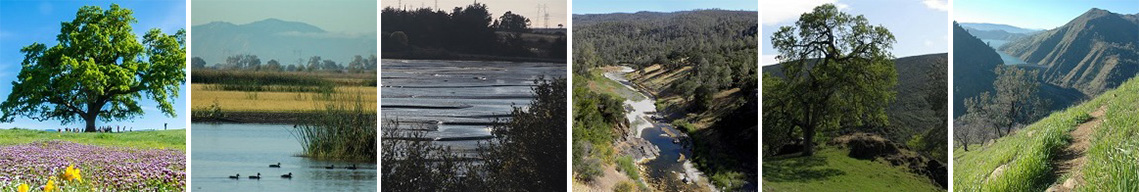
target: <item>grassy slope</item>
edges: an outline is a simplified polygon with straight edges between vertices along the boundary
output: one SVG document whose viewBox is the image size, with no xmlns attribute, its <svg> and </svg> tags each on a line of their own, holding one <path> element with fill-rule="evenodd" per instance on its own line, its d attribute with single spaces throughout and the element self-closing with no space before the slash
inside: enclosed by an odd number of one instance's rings
<svg viewBox="0 0 1139 192">
<path fill-rule="evenodd" d="M 1134 174 L 1139 168 L 1139 152 L 1133 151 L 1139 148 L 1139 114 L 1136 110 L 1139 106 L 1139 80 L 1133 79 L 1124 83 L 1115 90 L 1108 91 L 1096 98 L 1081 104 L 1055 113 L 1018 131 L 1013 135 L 998 139 L 994 143 L 987 146 L 971 147 L 972 152 L 956 151 L 954 161 L 954 188 L 960 191 L 1039 191 L 1045 189 L 1057 179 L 1051 175 L 1050 161 L 1062 147 L 1066 146 L 1070 137 L 1067 133 L 1075 128 L 1078 123 L 1087 118 L 1087 114 L 1102 106 L 1106 106 L 1105 123 L 1093 134 L 1090 147 L 1087 153 L 1087 162 L 1082 173 L 1087 183 L 1076 190 L 1090 190 L 1095 191 L 1128 189 L 1139 190 L 1139 176 Z M 999 174 L 993 172 L 1003 166 Z"/>
<path fill-rule="evenodd" d="M 849 150 L 825 147 L 813 156 L 809 157 L 801 157 L 797 156 L 765 158 L 764 163 L 763 191 L 846 191 L 854 189 L 862 191 L 943 191 L 924 177 L 907 172 L 904 168 L 892 166 L 885 162 L 861 160 L 848 157 Z"/>
<path fill-rule="evenodd" d="M 48 132 L 35 130 L 17 129 L 0 129 L 0 145 L 9 145 L 29 143 L 37 141 L 54 140 L 61 140 L 93 145 L 127 147 L 165 149 L 176 149 L 185 150 L 186 144 L 185 129 L 153 131 L 123 132 L 125 133 L 66 133 Z"/>
</svg>

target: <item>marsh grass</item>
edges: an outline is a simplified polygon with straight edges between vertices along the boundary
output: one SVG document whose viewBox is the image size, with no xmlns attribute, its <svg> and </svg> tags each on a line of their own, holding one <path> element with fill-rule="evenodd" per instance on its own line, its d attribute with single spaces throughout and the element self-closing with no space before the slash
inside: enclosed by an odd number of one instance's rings
<svg viewBox="0 0 1139 192">
<path fill-rule="evenodd" d="M 347 86 L 361 84 L 350 81 L 333 81 L 327 80 L 318 75 L 301 73 L 264 72 L 244 71 L 199 70 L 192 71 L 193 78 L 191 83 L 200 84 L 217 84 L 208 88 L 219 90 L 232 91 L 261 92 L 301 92 L 328 93 L 335 92 L 336 85 L 343 85 Z"/>
<path fill-rule="evenodd" d="M 350 161 L 375 161 L 377 149 L 377 128 L 374 109 L 369 109 L 361 97 L 357 96 L 350 99 L 339 99 L 339 101 L 326 104 L 325 108 L 314 113 L 302 123 L 295 126 L 291 133 L 298 139 L 304 150 L 302 155 L 317 159 L 345 160 Z"/>
</svg>

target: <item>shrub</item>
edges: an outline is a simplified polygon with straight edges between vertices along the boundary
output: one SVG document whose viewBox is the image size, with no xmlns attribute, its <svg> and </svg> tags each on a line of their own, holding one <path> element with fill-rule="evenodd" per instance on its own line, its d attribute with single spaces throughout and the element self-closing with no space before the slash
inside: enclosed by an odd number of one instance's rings
<svg viewBox="0 0 1139 192">
<path fill-rule="evenodd" d="M 640 180 L 639 170 L 634 162 L 630 156 L 623 156 L 617 159 L 617 165 L 619 170 L 627 175 L 630 179 L 635 180 Z"/>
</svg>

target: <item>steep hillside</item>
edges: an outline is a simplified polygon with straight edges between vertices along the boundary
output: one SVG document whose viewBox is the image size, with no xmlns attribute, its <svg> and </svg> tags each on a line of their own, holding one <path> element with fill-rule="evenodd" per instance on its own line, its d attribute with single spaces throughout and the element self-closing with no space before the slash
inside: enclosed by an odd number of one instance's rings
<svg viewBox="0 0 1139 192">
<path fill-rule="evenodd" d="M 340 63 L 348 63 L 356 55 L 373 55 L 377 51 L 376 34 L 353 34 L 330 32 L 325 31 L 315 26 L 304 23 L 274 19 L 268 19 L 245 24 L 237 25 L 226 22 L 214 22 L 192 26 L 193 49 L 194 57 L 200 57 L 210 65 L 225 62 L 226 57 L 241 54 L 253 54 L 266 61 L 273 59 L 277 60 L 282 64 L 296 64 L 300 58 L 306 60 L 312 56 L 319 56 Z"/>
<path fill-rule="evenodd" d="M 1096 95 L 1103 91 L 1114 87 L 1139 72 L 1139 23 L 1136 19 L 1137 15 L 1122 15 L 1094 8 L 1058 28 L 1047 31 L 1006 44 L 999 49 L 1027 62 L 1047 66 L 1047 70 L 1042 73 L 1043 79 L 1049 83 L 1064 87 L 1076 88 L 1088 95 Z"/>
<path fill-rule="evenodd" d="M 959 25 L 955 23 L 954 26 L 953 37 L 954 45 L 953 49 L 954 55 L 954 64 L 953 68 L 954 74 L 953 90 L 954 94 L 953 102 L 954 108 L 954 117 L 958 117 L 964 114 L 964 102 L 965 98 L 973 97 L 979 95 L 983 92 L 993 90 L 992 84 L 997 75 L 992 70 L 1003 62 L 999 55 L 990 47 L 982 41 L 972 35 Z"/>
<path fill-rule="evenodd" d="M 956 150 L 954 160 L 954 189 L 964 191 L 1042 191 L 1047 188 L 1060 186 L 1077 191 L 1139 191 L 1136 172 L 1139 168 L 1139 154 L 1133 151 L 1139 147 L 1139 125 L 1139 94 L 1139 80 L 1133 78 L 1124 82 L 1114 90 L 1107 91 L 1095 98 L 1083 103 L 1052 114 L 1008 136 L 988 142 L 984 145 L 970 147 L 970 151 Z M 1084 152 L 1076 154 L 1065 153 L 1072 148 L 1084 148 Z M 1074 157 L 1079 161 L 1068 162 Z"/>
</svg>

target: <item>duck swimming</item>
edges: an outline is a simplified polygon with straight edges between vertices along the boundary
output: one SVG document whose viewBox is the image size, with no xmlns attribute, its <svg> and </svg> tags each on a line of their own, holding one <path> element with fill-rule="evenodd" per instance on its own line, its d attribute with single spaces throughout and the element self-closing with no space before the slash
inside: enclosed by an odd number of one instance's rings
<svg viewBox="0 0 1139 192">
<path fill-rule="evenodd" d="M 290 173 L 282 175 L 281 176 L 282 178 L 286 178 L 290 179 L 292 178 L 292 174 L 290 171 Z"/>
<path fill-rule="evenodd" d="M 258 173 L 257 174 L 256 176 L 249 176 L 249 179 L 258 179 L 262 178 L 259 176 L 262 174 Z"/>
<path fill-rule="evenodd" d="M 358 168 L 355 164 L 354 164 L 351 166 L 346 168 L 350 170 L 356 170 Z"/>
<path fill-rule="evenodd" d="M 324 168 L 328 169 L 334 169 L 334 165 L 330 165 Z"/>
<path fill-rule="evenodd" d="M 233 179 L 238 179 L 240 178 L 240 174 L 237 174 L 233 176 L 228 176 L 228 178 Z"/>
<path fill-rule="evenodd" d="M 269 167 L 272 168 L 280 168 L 281 163 L 279 161 L 278 163 L 274 165 L 275 164 L 270 164 Z"/>
</svg>

